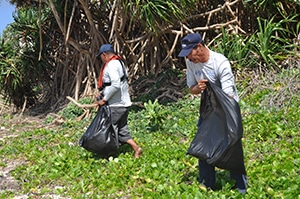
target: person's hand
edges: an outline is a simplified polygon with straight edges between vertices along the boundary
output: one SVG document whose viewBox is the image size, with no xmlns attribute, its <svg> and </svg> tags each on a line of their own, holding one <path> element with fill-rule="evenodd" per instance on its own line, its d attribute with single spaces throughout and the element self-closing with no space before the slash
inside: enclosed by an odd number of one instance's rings
<svg viewBox="0 0 300 199">
<path fill-rule="evenodd" d="M 203 92 L 206 88 L 206 82 L 208 82 L 208 80 L 207 79 L 203 79 L 198 81 L 198 85 L 197 85 L 200 90 L 200 92 Z"/>
<path fill-rule="evenodd" d="M 102 106 L 105 104 L 106 104 L 106 100 L 103 99 L 103 96 L 101 92 L 100 94 L 96 96 L 96 99 L 95 104 L 99 104 L 97 105 Z"/>
<path fill-rule="evenodd" d="M 208 80 L 204 79 L 200 80 L 199 80 L 197 84 L 191 87 L 190 88 L 190 92 L 193 94 L 199 94 L 203 92 L 206 88 L 206 82 L 208 82 Z"/>
<path fill-rule="evenodd" d="M 96 99 L 96 101 L 100 101 L 103 97 L 102 93 L 100 93 L 95 97 Z"/>
<path fill-rule="evenodd" d="M 104 99 L 100 99 L 102 100 L 95 101 L 95 104 L 99 104 L 97 105 L 102 106 L 106 104 L 106 101 Z"/>
</svg>

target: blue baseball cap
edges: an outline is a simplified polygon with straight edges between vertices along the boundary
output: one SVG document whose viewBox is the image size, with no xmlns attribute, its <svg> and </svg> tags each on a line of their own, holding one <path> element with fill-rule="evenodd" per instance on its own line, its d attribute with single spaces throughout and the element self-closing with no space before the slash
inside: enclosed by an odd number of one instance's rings
<svg viewBox="0 0 300 199">
<path fill-rule="evenodd" d="M 203 42 L 201 35 L 197 33 L 192 33 L 187 35 L 182 39 L 181 44 L 182 48 L 178 56 L 179 57 L 187 57 L 191 52 L 194 47 L 198 45 L 198 44 Z"/>
<path fill-rule="evenodd" d="M 99 56 L 104 52 L 114 52 L 113 46 L 110 44 L 103 44 L 100 48 L 99 52 L 96 56 L 98 57 Z"/>
</svg>

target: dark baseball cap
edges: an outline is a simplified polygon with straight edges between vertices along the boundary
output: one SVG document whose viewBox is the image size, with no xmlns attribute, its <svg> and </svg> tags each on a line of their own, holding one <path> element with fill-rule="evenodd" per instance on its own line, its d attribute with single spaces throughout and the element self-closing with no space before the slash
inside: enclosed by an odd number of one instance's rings
<svg viewBox="0 0 300 199">
<path fill-rule="evenodd" d="M 182 39 L 181 44 L 182 48 L 178 56 L 179 57 L 187 57 L 191 52 L 194 47 L 198 45 L 198 44 L 203 42 L 202 37 L 200 34 L 196 33 L 192 33 L 187 35 Z"/>
</svg>

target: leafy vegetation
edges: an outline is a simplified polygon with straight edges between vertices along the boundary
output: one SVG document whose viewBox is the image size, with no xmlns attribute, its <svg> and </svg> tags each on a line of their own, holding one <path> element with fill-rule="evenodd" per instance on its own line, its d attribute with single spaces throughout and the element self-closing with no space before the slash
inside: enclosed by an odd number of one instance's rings
<svg viewBox="0 0 300 199">
<path fill-rule="evenodd" d="M 17 134 L 18 138 L 8 137 L 0 140 L 0 167 L 5 168 L 10 160 L 22 163 L 16 167 L 12 174 L 23 188 L 18 192 L 4 190 L 0 191 L 0 198 L 12 198 L 22 194 L 26 194 L 33 198 L 53 194 L 71 198 L 230 198 L 298 198 L 300 193 L 300 156 L 299 152 L 300 142 L 299 128 L 300 114 L 300 102 L 299 97 L 292 97 L 289 103 L 285 103 L 280 106 L 267 106 L 264 102 L 265 98 L 272 99 L 272 95 L 278 88 L 278 82 L 274 82 L 266 88 L 253 88 L 251 94 L 243 97 L 240 103 L 243 117 L 244 131 L 243 143 L 249 187 L 245 195 L 241 195 L 236 191 L 231 189 L 234 182 L 230 180 L 228 172 L 221 170 L 217 170 L 217 190 L 213 192 L 200 187 L 197 181 L 198 176 L 197 159 L 185 154 L 195 133 L 198 117 L 199 99 L 187 96 L 176 103 L 162 105 L 155 101 L 145 103 L 145 109 L 131 111 L 129 117 L 130 130 L 135 139 L 143 148 L 144 152 L 142 158 L 134 159 L 132 149 L 126 145 L 120 147 L 120 154 L 117 158 L 101 159 L 78 146 L 78 141 L 91 121 L 86 119 L 79 122 L 74 121 L 74 114 L 82 114 L 71 104 L 67 107 L 60 114 L 65 116 L 65 123 L 59 127 L 51 129 L 45 128 L 39 128 L 29 131 L 17 132 L 14 128 L 10 128 L 11 134 Z M 293 74 L 300 72 L 298 67 L 294 72 L 287 71 L 277 76 L 287 79 Z M 238 81 L 238 89 L 242 91 L 248 88 Z M 7 117 L 3 116 L 0 121 L 7 121 Z M 0 125 L 9 128 L 4 122 Z"/>
<path fill-rule="evenodd" d="M 212 49 L 226 56 L 228 59 L 233 61 L 234 65 L 237 69 L 241 69 L 244 67 L 253 66 L 258 62 L 256 57 L 252 56 L 250 42 L 248 42 L 249 38 L 241 35 L 229 34 L 228 35 L 224 29 L 222 31 L 222 35 L 221 37 L 216 39 L 215 42 L 216 44 Z"/>
<path fill-rule="evenodd" d="M 258 19 L 259 30 L 256 34 L 250 41 L 253 47 L 253 51 L 256 55 L 262 59 L 265 64 L 271 69 L 271 64 L 277 67 L 278 67 L 278 61 L 284 60 L 289 55 L 288 52 L 293 52 L 288 47 L 288 46 L 292 46 L 289 40 L 285 39 L 282 35 L 286 34 L 287 30 L 282 27 L 281 23 L 284 23 L 284 21 L 276 22 L 278 23 L 273 23 L 273 19 L 267 20 L 268 19 L 263 20 L 259 18 Z"/>
<path fill-rule="evenodd" d="M 293 33 L 288 31 L 283 24 L 290 23 L 294 22 L 294 17 L 287 19 L 282 20 L 278 22 L 274 22 L 274 18 L 268 19 L 263 19 L 259 17 L 257 19 L 258 26 L 258 30 L 249 36 L 244 35 L 228 34 L 223 28 L 221 37 L 215 39 L 216 45 L 211 48 L 223 54 L 231 60 L 234 64 L 236 68 L 241 69 L 246 67 L 251 68 L 251 67 L 256 68 L 259 66 L 273 70 L 273 69 L 280 70 L 280 62 L 288 58 L 295 56 L 299 49 L 299 45 L 293 43 L 293 40 L 289 39 L 288 34 L 293 34 L 296 39 L 299 30 Z M 300 22 L 298 22 L 297 26 L 300 26 Z"/>
<path fill-rule="evenodd" d="M 39 31 L 39 22 L 38 13 L 32 8 L 25 9 L 23 8 L 18 10 L 18 15 L 14 16 L 15 22 L 11 24 L 9 28 L 5 33 L 5 39 L 0 44 L 0 52 L 1 50 L 0 59 L 0 91 L 6 100 L 12 103 L 19 108 L 26 102 L 27 108 L 35 104 L 38 96 L 46 85 L 45 82 L 49 82 L 51 78 L 50 75 L 54 68 L 47 63 L 47 61 L 41 61 L 42 52 L 45 52 L 45 48 L 43 51 L 43 40 L 40 36 Z M 44 15 L 40 16 L 40 20 L 44 22 L 47 20 L 46 16 L 46 9 Z"/>
</svg>

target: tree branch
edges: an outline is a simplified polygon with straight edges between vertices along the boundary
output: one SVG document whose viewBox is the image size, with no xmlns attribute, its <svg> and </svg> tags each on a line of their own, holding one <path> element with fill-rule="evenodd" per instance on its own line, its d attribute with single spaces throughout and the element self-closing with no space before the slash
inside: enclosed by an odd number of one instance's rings
<svg viewBox="0 0 300 199">
<path fill-rule="evenodd" d="M 93 108 L 99 106 L 96 104 L 81 104 L 74 99 L 69 96 L 65 97 L 72 102 L 77 106 L 80 108 Z"/>
</svg>

